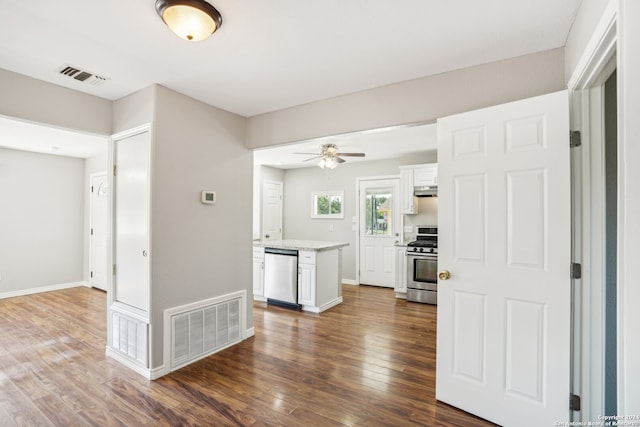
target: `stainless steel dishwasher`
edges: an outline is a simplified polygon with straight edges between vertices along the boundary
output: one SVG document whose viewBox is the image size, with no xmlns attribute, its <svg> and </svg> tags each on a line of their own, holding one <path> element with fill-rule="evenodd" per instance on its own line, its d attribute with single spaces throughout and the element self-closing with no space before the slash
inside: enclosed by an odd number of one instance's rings
<svg viewBox="0 0 640 427">
<path fill-rule="evenodd" d="M 290 249 L 270 248 L 265 248 L 264 281 L 264 294 L 269 304 L 277 305 L 297 309 L 301 309 L 301 305 L 298 304 L 297 285 L 298 274 L 298 251 Z"/>
</svg>

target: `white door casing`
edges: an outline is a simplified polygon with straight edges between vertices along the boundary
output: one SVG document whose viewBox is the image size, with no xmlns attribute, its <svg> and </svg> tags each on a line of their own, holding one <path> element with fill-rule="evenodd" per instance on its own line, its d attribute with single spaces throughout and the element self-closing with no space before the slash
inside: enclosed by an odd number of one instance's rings
<svg viewBox="0 0 640 427">
<path fill-rule="evenodd" d="M 439 270 L 449 270 L 452 278 L 438 282 L 437 380 L 436 393 L 437 399 L 502 425 L 549 425 L 569 419 L 570 341 L 570 181 L 568 107 L 568 94 L 564 91 L 448 117 L 438 120 L 439 200 Z"/>
<path fill-rule="evenodd" d="M 90 190 L 90 263 L 90 286 L 106 291 L 107 289 L 107 225 L 108 203 L 108 179 L 106 174 L 91 175 Z"/>
<path fill-rule="evenodd" d="M 262 187 L 262 227 L 261 240 L 282 240 L 282 206 L 283 182 L 270 181 L 264 180 Z"/>
<path fill-rule="evenodd" d="M 364 179 L 358 180 L 359 200 L 358 204 L 359 226 L 359 283 L 387 287 L 395 287 L 395 244 L 399 239 L 401 225 L 400 216 L 400 181 L 398 177 L 391 178 L 387 177 L 382 179 Z M 386 199 L 386 195 L 391 194 L 391 200 L 386 202 L 384 209 L 389 209 L 389 218 L 371 218 L 367 221 L 367 214 L 371 215 L 371 211 L 366 208 L 367 207 L 367 195 L 378 194 Z M 376 231 L 371 229 L 368 225 L 374 224 L 379 227 Z"/>
<path fill-rule="evenodd" d="M 114 163 L 117 169 L 114 179 L 114 238 L 116 273 L 114 277 L 114 300 L 144 311 L 148 311 L 149 299 L 149 173 L 150 136 L 148 130 L 114 142 L 115 146 Z"/>
</svg>

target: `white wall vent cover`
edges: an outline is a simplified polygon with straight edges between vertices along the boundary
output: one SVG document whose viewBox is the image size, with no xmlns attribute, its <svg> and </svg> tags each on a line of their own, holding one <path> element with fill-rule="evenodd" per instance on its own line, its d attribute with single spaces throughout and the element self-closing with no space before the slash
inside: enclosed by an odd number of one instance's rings
<svg viewBox="0 0 640 427">
<path fill-rule="evenodd" d="M 110 78 L 98 75 L 94 73 L 72 66 L 66 64 L 59 68 L 59 74 L 73 79 L 81 83 L 94 85 L 95 86 L 99 86 L 107 82 Z"/>
<path fill-rule="evenodd" d="M 112 335 L 111 344 L 112 348 L 136 361 L 141 365 L 147 367 L 147 353 L 148 331 L 147 324 L 143 322 L 124 315 L 118 312 L 111 311 L 112 321 Z"/>
<path fill-rule="evenodd" d="M 214 353 L 240 341 L 241 337 L 241 298 L 236 298 L 196 308 L 192 307 L 186 312 L 174 313 L 170 316 L 171 340 L 171 370 L 175 370 L 185 365 Z"/>
</svg>

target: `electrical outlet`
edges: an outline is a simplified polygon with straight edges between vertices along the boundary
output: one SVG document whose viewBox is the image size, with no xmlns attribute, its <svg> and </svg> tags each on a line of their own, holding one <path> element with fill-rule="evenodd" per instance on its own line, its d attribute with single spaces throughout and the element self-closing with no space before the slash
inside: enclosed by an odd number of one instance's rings
<svg viewBox="0 0 640 427">
<path fill-rule="evenodd" d="M 407 233 L 412 233 L 413 231 L 413 226 L 411 225 L 408 225 L 404 226 L 404 232 Z"/>
<path fill-rule="evenodd" d="M 330 225 L 329 226 L 329 231 L 332 232 L 334 231 L 334 228 L 332 224 Z"/>
</svg>

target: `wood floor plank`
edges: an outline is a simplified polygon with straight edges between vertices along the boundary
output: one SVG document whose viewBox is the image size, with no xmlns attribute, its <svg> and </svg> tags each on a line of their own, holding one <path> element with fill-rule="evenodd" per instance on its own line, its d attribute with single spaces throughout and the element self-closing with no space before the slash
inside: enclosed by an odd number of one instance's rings
<svg viewBox="0 0 640 427">
<path fill-rule="evenodd" d="M 397 426 L 401 425 L 486 427 L 492 424 L 435 400 L 435 356 L 437 307 L 397 300 L 390 288 L 343 286 L 344 303 L 320 314 L 293 311 L 256 302 L 253 313 L 255 336 L 157 380 L 150 381 L 105 356 L 106 324 L 106 293 L 94 289 L 77 288 L 0 300 L 0 425 L 111 426 Z"/>
</svg>

